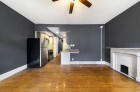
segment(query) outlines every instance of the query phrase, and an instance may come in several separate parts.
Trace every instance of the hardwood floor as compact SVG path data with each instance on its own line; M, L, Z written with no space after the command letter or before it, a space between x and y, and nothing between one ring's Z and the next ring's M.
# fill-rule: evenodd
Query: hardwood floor
M0 82L0 92L140 92L140 84L133 80L111 69L107 66L103 65L81 65L61 66L60 63L60 55L59 57L55 58L44 67L39 69L27 69L7 79Z

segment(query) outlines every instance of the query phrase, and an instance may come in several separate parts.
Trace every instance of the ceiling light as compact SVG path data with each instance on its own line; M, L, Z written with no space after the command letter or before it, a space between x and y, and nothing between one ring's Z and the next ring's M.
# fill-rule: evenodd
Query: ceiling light
M67 35L62 35L65 36Z
M58 31L55 33L60 33Z
M76 0L71 0L69 1L74 2Z
M72 2L73 2L78 0L69 0Z
M89 8L92 6L92 3L87 0L70 0L70 3L69 14L72 14L75 2L77 1L81 2L81 3ZM53 2L58 1L60 0L52 0Z

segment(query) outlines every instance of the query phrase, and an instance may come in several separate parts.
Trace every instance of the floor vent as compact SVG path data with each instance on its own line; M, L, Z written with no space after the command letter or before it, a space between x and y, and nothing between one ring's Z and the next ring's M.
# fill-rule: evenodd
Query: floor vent
M121 72L128 75L128 67L124 65L121 65Z

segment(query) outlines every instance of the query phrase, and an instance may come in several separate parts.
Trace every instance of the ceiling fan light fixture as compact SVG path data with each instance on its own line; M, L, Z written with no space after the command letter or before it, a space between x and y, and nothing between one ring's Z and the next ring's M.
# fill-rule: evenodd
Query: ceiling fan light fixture
M78 1L76 0L69 0L72 2Z
M52 0L54 2L59 0Z
M70 0L70 3L69 14L72 14L75 2L78 1L80 2L89 8L92 6L92 3L87 0ZM60 0L52 0L53 2L58 1Z

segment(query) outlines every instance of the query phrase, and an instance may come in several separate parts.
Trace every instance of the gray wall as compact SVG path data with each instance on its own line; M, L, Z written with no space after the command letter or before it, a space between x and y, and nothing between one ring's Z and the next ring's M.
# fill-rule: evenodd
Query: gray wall
M140 48L140 2L139 2L133 6L118 16L116 17L112 20L108 22L105 26L106 26L105 33L106 39L105 37L106 41L105 40L106 44L106 47L113 47L130 48ZM109 49L106 49L106 61L110 62L110 56L109 58L110 54Z
M1 2L0 3L0 74L2 74L9 71L24 65L27 64L27 57L26 42L27 38L32 37L34 37L34 23L31 22L13 10Z
M78 54L71 54L71 58L74 58L75 61L99 61L100 59L100 54L101 56L100 50L101 42L100 44L101 37L100 39L101 35L101 33L100 26L102 25L62 25L64 24L60 25L53 25L49 24L51 25L41 24L36 24L35 29L37 31L42 31L46 30L46 27L59 27L59 30L63 32L64 31L69 31L70 33L70 43L75 44L75 47L71 49L79 49L80 51L80 53ZM105 55L105 29L103 29L103 60L106 60L104 59Z

